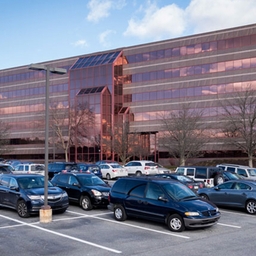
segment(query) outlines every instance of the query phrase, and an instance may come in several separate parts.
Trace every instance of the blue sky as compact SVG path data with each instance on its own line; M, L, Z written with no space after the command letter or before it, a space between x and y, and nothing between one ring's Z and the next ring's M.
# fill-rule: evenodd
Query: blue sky
M0 0L0 8L1 12L0 19L0 70L24 65L97 52L129 46L201 33L227 28L256 23L256 7L255 0L42 0Z

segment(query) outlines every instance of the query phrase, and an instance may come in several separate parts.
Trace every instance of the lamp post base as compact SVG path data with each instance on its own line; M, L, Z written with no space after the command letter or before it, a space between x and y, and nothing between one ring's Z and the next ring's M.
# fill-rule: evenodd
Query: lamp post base
M48 206L42 206L42 208L40 210L40 222L43 223L48 223L52 221L52 211L51 207L47 205Z

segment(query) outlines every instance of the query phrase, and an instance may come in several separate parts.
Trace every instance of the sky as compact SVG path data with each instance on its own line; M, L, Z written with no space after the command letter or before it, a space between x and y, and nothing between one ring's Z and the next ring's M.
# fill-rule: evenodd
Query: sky
M104 51L113 49L180 37L245 25L256 23L256 0L250 0L42 0L0 0L0 70L47 61Z

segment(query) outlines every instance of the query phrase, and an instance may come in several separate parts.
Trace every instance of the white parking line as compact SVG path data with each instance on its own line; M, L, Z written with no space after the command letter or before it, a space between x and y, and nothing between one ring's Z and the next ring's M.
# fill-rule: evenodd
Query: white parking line
M237 229L241 228L241 226L229 225L230 224L217 223L218 225L230 227L235 228L239 228Z
M34 228L59 236L82 243L90 245L104 250L110 251L114 253L118 253L119 254L123 252L113 249L112 249L108 247L102 246L98 244L93 243L85 240L80 239L57 232L53 231L37 226L33 224L26 223L22 221L17 220L3 215L0 215L0 217L10 220L11 220L18 223Z
M152 232L163 234L165 235L178 237L186 239L190 239L190 237L169 232L165 232L156 230L135 225L122 222L119 222L114 220L110 220L99 217L95 215L91 215L83 214L71 211L68 210L67 212L75 214L80 215L87 217L98 219L105 221L107 221L113 223L118 224L135 228L145 230Z

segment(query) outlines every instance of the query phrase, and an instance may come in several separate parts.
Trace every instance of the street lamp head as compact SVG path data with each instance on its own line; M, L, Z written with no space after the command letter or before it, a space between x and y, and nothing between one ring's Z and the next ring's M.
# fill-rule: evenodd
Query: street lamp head
M47 70L47 67L43 65L39 64L31 64L30 66L29 64L29 69L34 70L39 70L37 71L43 70Z
M47 70L52 73L59 74L66 74L67 72L67 70L62 68L51 68L44 65L38 64L31 64L30 66L29 64L29 69L34 70L40 71L42 70L47 71Z

